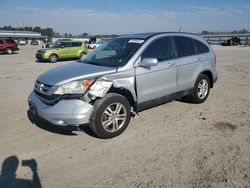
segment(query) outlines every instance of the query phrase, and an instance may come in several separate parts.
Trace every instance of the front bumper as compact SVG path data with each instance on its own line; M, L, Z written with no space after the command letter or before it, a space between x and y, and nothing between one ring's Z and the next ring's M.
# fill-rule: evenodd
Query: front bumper
M48 59L47 55L39 53L36 53L36 59L41 60L47 60Z
M93 110L93 106L83 101L78 99L74 99L62 100L53 106L50 106L43 103L39 99L33 91L29 96L28 100L30 108L31 111L35 114L52 123L53 124L64 126L73 125L78 125L85 124L89 123L89 120Z

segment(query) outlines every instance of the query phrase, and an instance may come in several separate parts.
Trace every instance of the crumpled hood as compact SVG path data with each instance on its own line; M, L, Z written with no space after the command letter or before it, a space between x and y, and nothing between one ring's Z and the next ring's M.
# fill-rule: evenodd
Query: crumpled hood
M40 82L45 84L54 86L55 85L59 86L64 84L75 80L94 79L104 75L116 72L116 67L108 67L95 65L77 62L73 63L72 63L65 65L63 65L47 71L39 76L37 80Z

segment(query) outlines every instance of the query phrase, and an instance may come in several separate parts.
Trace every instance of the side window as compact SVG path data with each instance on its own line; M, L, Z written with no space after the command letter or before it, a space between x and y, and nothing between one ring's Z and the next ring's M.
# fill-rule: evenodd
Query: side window
M205 53L209 52L209 49L206 45L199 41L195 40L194 40L197 50L199 54L201 53Z
M70 47L71 47L71 43L69 42L61 42L61 45L59 46Z
M158 59L159 63L161 61L173 59L173 52L171 42L171 38L169 37L165 37L163 38L157 39L157 40L152 42L143 53L141 56L142 59L147 58L154 58Z
M82 43L78 42L72 42L72 47L79 47L83 44Z
M0 44L4 44L5 43L1 40L0 39Z
M183 57L187 56L194 55L196 54L196 50L195 49L194 44L191 38L186 37L182 37L176 36L178 37L174 37L175 45L177 53L177 57Z
M15 41L11 39L5 39L6 43L12 44L16 42Z

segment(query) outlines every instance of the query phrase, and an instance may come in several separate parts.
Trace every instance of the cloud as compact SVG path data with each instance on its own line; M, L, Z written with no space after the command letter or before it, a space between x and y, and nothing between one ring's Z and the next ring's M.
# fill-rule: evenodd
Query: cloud
M41 11L41 9L32 7L18 7L15 9L19 10L24 11Z
M221 16L226 16L231 14L228 10L222 9L216 7L204 6L199 6L197 7L198 6L192 8L194 9L196 14L202 16L214 17Z
M32 18L28 19L30 24L41 23L45 23L44 20L45 20L48 26L55 28L60 31L70 32L74 34L83 32L96 33L115 33L122 34L120 33L142 32L174 29L170 23L177 18L178 14L176 11L167 10L159 11L152 11L144 10L129 12L122 13L116 12L98 11L90 9L66 9L62 8L54 9L43 9L22 7L18 7L17 10L20 11L19 15L23 19L27 20L27 16L33 15Z
M190 6L181 11L168 9L164 10L148 10L144 9L135 11L121 12L113 12L79 8L80 9L67 9L62 7L51 9L45 9L30 7L21 7L13 8L13 10L8 13L0 11L1 19L0 24L5 25L21 26L23 22L27 25L34 26L51 27L58 32L63 33L81 34L86 32L93 34L121 34L141 32L162 31L177 31L181 26L184 31L193 32L197 32L206 29L210 30L228 28L231 21L236 15L241 15L242 19L249 11L249 7L241 5L226 5L228 6L217 8L219 7L203 6ZM249 29L249 24L243 23L243 18L241 22L237 22L239 26ZM13 16L13 12L15 12L17 16ZM109 0L113 2L118 0Z

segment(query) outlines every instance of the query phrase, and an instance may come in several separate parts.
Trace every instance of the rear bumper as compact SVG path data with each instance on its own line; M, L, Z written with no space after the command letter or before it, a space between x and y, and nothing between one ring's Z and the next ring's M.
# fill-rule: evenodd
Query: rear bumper
M44 119L54 124L62 126L75 125L87 124L88 123L93 110L93 106L81 100L77 99L62 100L53 106L50 106L43 103L39 99L33 91L29 96L28 100L30 108L30 109L34 114L39 116Z

